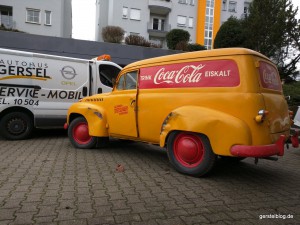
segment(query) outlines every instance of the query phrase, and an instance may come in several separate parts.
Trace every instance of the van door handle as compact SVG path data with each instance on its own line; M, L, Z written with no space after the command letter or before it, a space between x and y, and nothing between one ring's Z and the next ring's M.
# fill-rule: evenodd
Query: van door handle
M130 106L132 107L136 106L135 105L136 100L131 100Z

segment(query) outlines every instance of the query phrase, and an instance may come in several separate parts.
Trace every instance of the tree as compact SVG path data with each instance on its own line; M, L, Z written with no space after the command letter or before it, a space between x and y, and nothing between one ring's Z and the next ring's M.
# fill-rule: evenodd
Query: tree
M243 21L246 32L246 40L244 46L260 52L270 58L278 67L282 79L294 74L296 69L296 64L300 59L300 54L291 54L292 51L300 52L300 41L299 43L300 34L299 23L295 17L299 8L294 9L291 0L253 0L249 7L250 15Z
M230 17L220 28L215 38L214 43L214 48L238 47L242 47L244 43L246 38L245 33L243 26L243 21L238 19L234 17Z
M296 65L300 60L300 25L295 17L298 11L298 7L294 8L291 0L253 0L249 8L250 13L245 19L241 20L231 18L222 25L215 39L214 46L215 48L226 47L244 47L252 49L265 55L271 59L278 67L281 78L286 79L296 74Z
M106 42L117 43L121 43L124 38L124 34L125 32L121 27L115 26L107 26L102 29L102 37L105 43Z
M181 42L183 42L188 43L190 36L189 32L181 29L173 29L167 33L166 38L168 48L174 50L176 49L176 45Z

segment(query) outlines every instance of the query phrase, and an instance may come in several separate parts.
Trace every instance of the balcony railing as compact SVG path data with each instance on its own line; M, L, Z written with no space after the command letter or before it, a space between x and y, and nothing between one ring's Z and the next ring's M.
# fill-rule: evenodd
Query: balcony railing
M164 15L168 14L172 9L172 4L171 0L149 0L148 4L149 6L150 12L152 13Z
M166 37L166 35L171 29L171 25L169 24L164 23L166 24L164 24L160 27L154 27L152 22L151 24L150 21L147 25L149 35L155 37L164 37L162 38Z

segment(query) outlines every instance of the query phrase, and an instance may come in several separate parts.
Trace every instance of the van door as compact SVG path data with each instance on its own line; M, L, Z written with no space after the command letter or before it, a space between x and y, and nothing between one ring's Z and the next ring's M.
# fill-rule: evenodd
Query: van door
M111 136L123 136L136 137L138 136L137 127L137 119L136 121L137 115L137 71L132 71L134 72L129 72L121 75L119 79L116 87L107 100L108 101L106 105L108 110L108 114L109 132Z
M271 134L279 134L288 131L290 126L290 122L289 113L285 98L282 93L282 87L280 78L276 67L270 63L263 61L259 61L259 72L261 89L261 93L263 97L265 104L266 109L268 113L267 117Z

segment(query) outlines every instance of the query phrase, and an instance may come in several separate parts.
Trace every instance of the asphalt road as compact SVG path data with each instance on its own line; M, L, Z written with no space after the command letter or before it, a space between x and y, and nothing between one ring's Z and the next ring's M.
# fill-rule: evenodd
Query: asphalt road
M151 225L162 224L170 225L203 224L300 224L300 149L289 149L277 162L260 160L256 166L253 159L246 159L238 164L219 159L216 166L210 175L204 178L196 178L180 174L171 167L164 149L146 144L115 141L105 148L88 150L74 149L66 136L66 132L61 130L37 131L33 139L21 141L7 141L0 138L0 224L90 224L122 224L126 225L147 224Z

